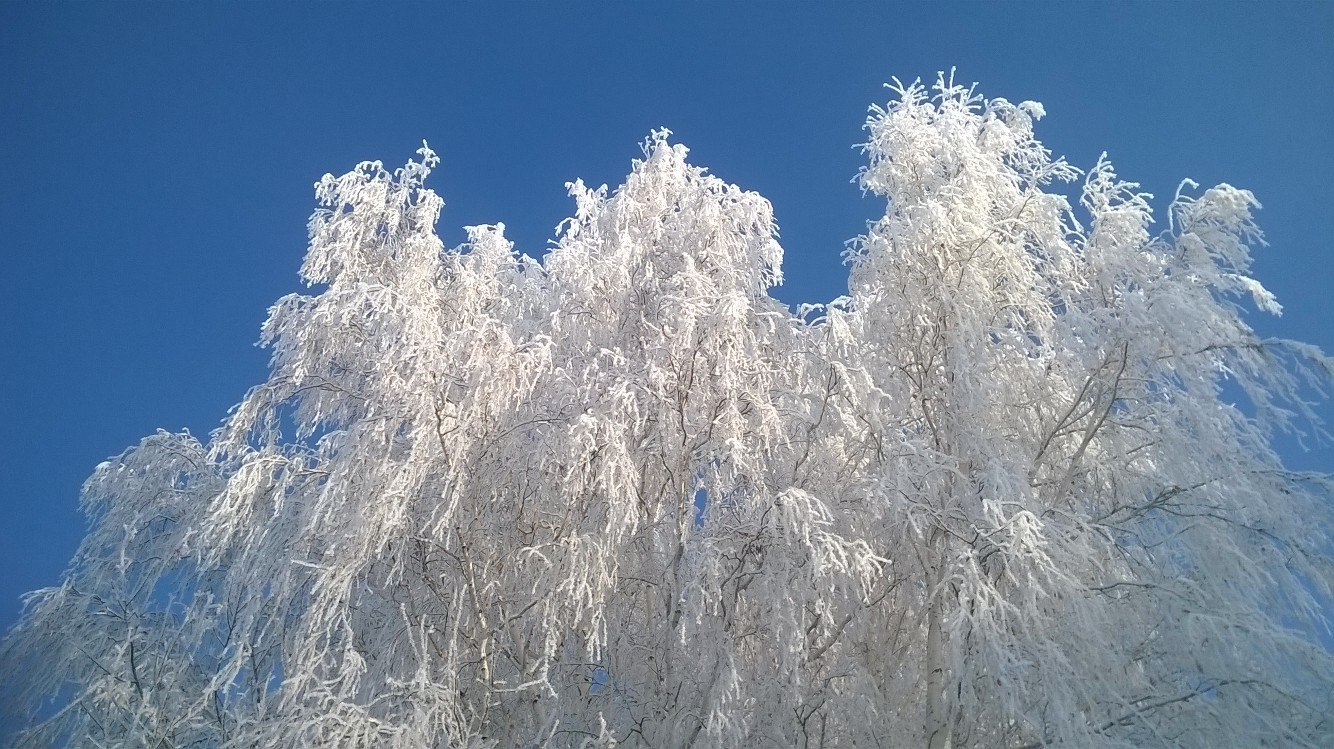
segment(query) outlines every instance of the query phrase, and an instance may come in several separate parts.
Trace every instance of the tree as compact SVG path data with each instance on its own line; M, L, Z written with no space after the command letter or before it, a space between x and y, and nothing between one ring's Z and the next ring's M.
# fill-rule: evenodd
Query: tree
M516 254L501 225L472 227L464 247L446 251L433 230L443 202L422 183L438 160L430 150L392 174L375 161L319 182L303 278L319 292L280 299L263 328L272 370L207 441L162 431L96 469L82 499L93 525L60 586L36 592L3 649L6 684L26 726L18 745L455 747L504 746L1330 746L1334 659L1321 641L1330 590L1328 478L1285 470L1268 443L1274 429L1319 428L1303 393L1329 383L1334 365L1312 346L1260 337L1241 320L1240 296L1277 313L1276 300L1248 275L1249 246L1260 241L1251 193L1224 185L1170 202L1166 232L1152 235L1149 199L1102 160L1086 175L1076 204L1057 190L1081 175L1033 137L1041 105L984 99L944 78L933 87L895 85L896 101L870 112L862 187L887 199L887 211L851 246L848 296L794 313L772 299L782 256L769 203L688 164L686 149L655 131L621 188L568 186L577 208L541 261Z

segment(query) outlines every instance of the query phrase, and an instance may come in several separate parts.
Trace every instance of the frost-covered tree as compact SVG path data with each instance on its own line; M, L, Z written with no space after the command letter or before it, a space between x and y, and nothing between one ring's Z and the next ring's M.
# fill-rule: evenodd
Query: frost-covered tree
M280 299L262 330L273 355L269 380L250 391L208 441L161 432L97 468L84 492L92 527L60 586L36 592L3 649L5 694L25 727L18 746L269 747L771 746L948 747L1330 746L1334 659L1323 644L1331 581L1327 477L1286 471L1268 443L1274 429L1319 429L1302 393L1329 383L1332 363L1312 346L1261 338L1241 320L1241 298L1274 313L1279 305L1248 273L1255 198L1227 184L1173 200L1156 235L1148 197L1100 160L1071 199L1060 190L1082 175L1033 138L1040 105L985 99L943 78L932 91L914 83L869 116L863 187L887 200L886 213L852 244L848 296L794 313L770 297L782 256L769 203L688 164L685 148L654 132L621 188L569 187L577 208L540 261L516 253L500 225L473 227L463 248L445 250L434 230L443 202L422 183L438 160L431 151L392 173L376 162L319 182L303 278L319 292Z

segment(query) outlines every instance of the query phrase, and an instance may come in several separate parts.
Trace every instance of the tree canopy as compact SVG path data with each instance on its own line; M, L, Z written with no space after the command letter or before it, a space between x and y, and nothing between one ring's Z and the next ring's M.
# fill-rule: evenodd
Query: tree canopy
M302 277L313 289L275 303L261 334L273 353L269 379L251 390L207 441L162 431L96 468L82 499L92 527L59 586L36 592L3 647L4 691L26 727L17 744L170 747L792 746L941 747L1332 745L1334 660L1324 643L1331 580L1328 477L1286 470L1269 444L1275 430L1319 431L1306 397L1329 383L1334 367L1314 346L1259 337L1243 320L1243 303L1277 314L1277 300L1248 274L1258 203L1245 189L1183 185L1155 226L1149 197L1102 159L1085 174L1050 153L1033 135L1041 105L986 98L943 77L933 87L895 84L896 99L869 112L861 186L885 200L886 212L848 247L848 295L793 311L771 297L783 256L770 203L693 166L666 130L651 134L621 187L568 186L576 209L540 260L516 253L500 225L470 227L464 246L446 250L434 230L444 202L423 183L439 160L430 149L394 172L373 161L318 183Z

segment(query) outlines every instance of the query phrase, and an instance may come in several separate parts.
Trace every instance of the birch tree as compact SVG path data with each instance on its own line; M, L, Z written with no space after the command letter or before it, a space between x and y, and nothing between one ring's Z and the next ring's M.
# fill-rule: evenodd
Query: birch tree
M620 188L567 185L576 207L540 260L517 253L501 225L470 227L465 245L446 250L434 230L444 203L424 182L439 160L428 148L397 171L373 161L320 181L302 276L312 291L280 299L262 329L272 369L207 440L162 431L98 467L83 490L90 531L59 585L33 593L1 652L5 698L22 727L16 746L236 747L747 746L948 747L1330 745L1334 662L1325 644L1331 578L1328 477L1286 470L1269 444L1276 431L1320 431L1307 397L1331 381L1331 360L1309 345L1260 337L1241 318L1246 304L1277 314L1278 301L1249 275L1250 248L1262 244L1249 191L1184 183L1156 224L1149 195L1119 177L1105 157L1085 173L1054 157L1033 135L1041 105L983 98L943 77L932 87L895 84L895 100L870 112L860 184L887 208L850 247L848 295L793 311L773 299L783 255L769 202L696 168L665 130L652 133Z

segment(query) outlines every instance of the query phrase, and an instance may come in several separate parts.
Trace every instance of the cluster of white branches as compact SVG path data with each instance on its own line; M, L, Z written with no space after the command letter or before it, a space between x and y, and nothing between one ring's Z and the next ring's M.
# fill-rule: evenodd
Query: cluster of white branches
M897 100L870 113L862 186L887 200L887 211L851 246L849 295L793 314L768 294L782 276L771 205L688 164L686 149L655 132L619 189L569 187L577 208L541 261L516 253L500 225L472 227L464 247L446 251L434 230L443 202L422 183L438 160L431 151L392 173L376 161L319 182L303 278L320 293L285 297L273 307L262 336L274 353L269 380L252 390L205 445L188 434L159 433L98 468L84 489L91 530L60 586L37 592L3 647L4 690L24 726L18 746L218 747L749 746L960 747L1330 745L1334 660L1321 642L1331 579L1327 479L1286 471L1269 446L1270 431L1315 422L1301 394L1330 381L1330 361L1309 346L1260 338L1241 320L1240 297L1277 312L1275 300L1248 273L1254 197L1226 184L1171 202L1166 232L1153 235L1148 198L1101 161L1087 174L1076 206L1055 188L1082 176L1033 138L1039 104L986 100L944 78L933 88L896 85Z

